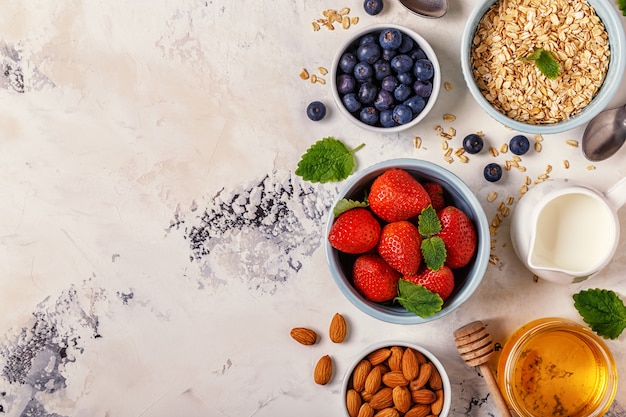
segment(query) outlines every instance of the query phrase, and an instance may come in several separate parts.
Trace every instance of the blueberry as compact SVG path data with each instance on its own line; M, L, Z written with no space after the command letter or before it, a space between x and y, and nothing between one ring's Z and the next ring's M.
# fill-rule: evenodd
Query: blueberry
M364 108L360 111L359 117L362 122L371 125L375 125L378 121L379 120L378 111L373 107L369 106Z
M381 80L392 73L392 68L389 62L382 59L377 60L373 65L375 78L378 80Z
M382 30L379 36L379 43L382 48L387 49L398 49L402 43L402 39L403 37L401 32L396 29L390 28Z
M386 90L382 89L378 91L376 98L374 102L374 106L377 110L381 111L386 110L390 108L394 102L394 97L392 93Z
M380 46L375 43L366 43L361 45L357 48L356 55L358 60L365 62L369 64L374 64L381 56L381 51Z
M393 108L393 120L400 125L408 123L412 120L413 116L413 112L407 105L400 104Z
M375 34L369 33L371 34L366 34L361 37L359 41L359 46L363 45L367 43L376 43L378 40L377 36Z
M410 86L413 82L413 78L410 72L405 72L397 75L397 77L398 81L402 84L407 84L405 85Z
M373 68L370 64L363 62L359 62L355 65L353 73L356 80L362 82L366 81L372 78L374 74Z
M365 12L370 15L376 15L380 13L383 9L384 3L383 5L383 0L365 0L363 5L364 9Z
M530 147L530 143L527 137L523 135L517 135L510 139L509 146L509 150L516 155L523 155L528 151Z
M348 73L352 73L356 64L358 60L355 54L350 52L345 52L341 57L339 63L339 67L343 72Z
M410 52L409 56L415 61L419 60L420 59L427 59L427 57L425 53L421 48L418 47L416 48Z
M411 87L405 84L400 84L394 91L394 97L400 102L402 102L406 100L411 94Z
M478 135L473 133L466 136L463 140L463 147L465 151L471 154L477 154L483 149L484 143L483 138Z
M495 163L490 163L485 166L484 171L484 178L488 181L492 182L496 182L501 179L502 175L502 168L499 164Z
M353 91L356 85L356 81L352 75L346 74L340 74L337 78L337 91L341 94L345 94Z
M370 82L364 82L359 88L357 95L357 97L362 104L370 104L374 102L376 98L378 91L378 87L374 83Z
M309 119L313 121L317 121L321 120L325 117L326 113L326 107L323 102L317 101L312 101L307 107L306 112Z
M424 81L429 80L434 77L434 69L433 65L431 61L427 59L419 59L415 62L413 70L414 74L418 80Z
M398 51L399 50L387 49L383 49L382 52L382 59L387 60L385 61L390 61L397 55Z
M379 117L379 121L382 126L387 128L389 127L393 127L397 125L396 121L393 118L393 111L391 110L384 110L380 112Z
M353 113L357 111L361 108L361 104L357 97L355 93L348 93L343 96L342 101L344 105L349 112Z
M426 103L424 99L420 96L419 95L415 95L405 100L403 104L410 108L414 115L417 115L422 112L422 111L425 107Z
M414 48L415 44L412 38L408 36L403 36L402 42L399 48L398 47L398 52L405 54L409 52Z
M430 97L432 93L433 87L432 83L429 81L425 81L417 80L413 85L413 89L416 95L420 96L421 97L426 98Z
M408 55L404 54L400 54L395 56L391 61L391 68L398 73L403 73L407 72L411 70L413 66L413 61Z
M388 91L393 92L395 89L400 83L395 76L391 75L384 78L381 83L381 88L384 90Z

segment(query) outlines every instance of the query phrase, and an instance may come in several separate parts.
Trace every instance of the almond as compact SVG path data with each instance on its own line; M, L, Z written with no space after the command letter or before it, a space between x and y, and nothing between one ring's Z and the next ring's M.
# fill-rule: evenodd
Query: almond
M431 408L429 405L419 404L413 407L406 413L405 413L404 417L426 417L430 415L431 413Z
M430 377L428 383L431 389L436 390L438 390L443 388L443 384L441 376L435 366L432 367L432 372Z
M419 366L419 372L416 378L411 381L409 387L411 391L415 391L420 389L424 387L429 380L434 366L430 363L425 363Z
M435 392L437 398L436 401L431 404L431 406L432 414L436 415L440 414L443 408L444 398L444 393L443 389L440 389L436 391Z
M329 329L329 336L332 342L337 343L342 343L346 337L347 329L346 322L344 318L341 314L337 313L333 317Z
M362 404L359 410L357 417L373 417L374 415L374 410L368 402Z
M386 387L381 389L373 395L369 402L372 407L376 410L381 410L393 406L393 401L392 388Z
M382 375L382 383L388 387L394 388L395 387L408 385L408 381L404 376L403 371L389 371Z
M290 334L293 339L300 343L304 345L312 345L316 342L318 337L317 333L313 330L303 327L296 327L291 330Z
M392 389L392 397L393 403L395 408L402 413L406 413L410 408L412 399L410 391L406 387L398 386Z
M388 359L391 354L391 352L390 348L381 348L372 352L368 355L368 359L371 363L374 367L375 366L382 363L386 360Z
M364 388L366 379L372 367L371 363L368 360L364 359L358 363L353 372L352 381L353 388L358 392L361 392Z
M350 417L357 417L362 404L361 396L353 389L347 390L346 399L346 406L348 413Z
M394 346L390 348L391 352L391 353L388 359L388 364L389 368L393 371L397 371L401 370L401 362L404 350L400 347L398 346Z
M399 413L396 409L389 407L391 408L386 408L379 411L373 416L375 417L399 417Z
M360 395L363 401L367 403L372 400L373 394L365 390L364 390L360 392Z
M382 379L381 370L377 367L373 367L369 373L365 381L364 390L372 394L376 393L379 389L381 385Z
M324 385L328 383L331 379L333 370L332 361L331 357L329 355L325 355L320 358L317 363L314 370L314 382L320 385Z
M418 376L419 370L419 364L416 355L412 349L405 349L402 357L401 364L402 372L406 380L410 381L414 379Z
M435 392L425 388L410 392L412 399L415 403L422 404L431 404L436 401L437 398Z

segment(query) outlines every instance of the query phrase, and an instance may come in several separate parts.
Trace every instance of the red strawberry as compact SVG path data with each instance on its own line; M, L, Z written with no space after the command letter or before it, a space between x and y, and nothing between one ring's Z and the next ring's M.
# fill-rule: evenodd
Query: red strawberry
M342 252L353 254L358 254L367 252L375 248L380 238L381 228L380 224L370 211L364 208L357 207L340 214L331 227L329 234L328 239L332 247Z
M445 265L436 271L429 268L424 265L418 271L415 275L406 275L401 277L415 284L421 285L427 289L438 294L445 301L450 295L454 289L454 284L455 286L453 271Z
M391 222L405 220L420 214L422 210L431 204L430 197L424 188L413 176L403 169L393 168L388 170L375 179L371 187L368 199L371 210L378 216L387 222Z
M378 245L378 252L387 263L402 274L415 274L421 262L422 257L420 247L422 239L416 226L408 221L397 221L399 222L388 223L382 228L381 235Z
M444 197L443 188L440 184L432 182L425 182L421 183L429 195L434 209L438 211L445 207L445 202Z
M384 302L389 301L397 296L398 288L398 284L401 274L388 265L378 254L370 253L358 256L353 267L353 283L356 289L368 300L375 302Z
M445 264L453 269L462 267L468 264L472 258L476 250L477 242L476 230L472 222L463 211L453 206L447 206L438 213L442 228L438 235L444 242L447 253Z

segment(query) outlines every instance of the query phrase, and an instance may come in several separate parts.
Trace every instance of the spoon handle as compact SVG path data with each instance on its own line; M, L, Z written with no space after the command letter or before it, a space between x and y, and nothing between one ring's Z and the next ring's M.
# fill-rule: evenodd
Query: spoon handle
M502 417L513 417L504 398L499 388L495 377L488 363L483 363L485 364L479 365L479 369L482 374L483 375L495 402L498 409Z

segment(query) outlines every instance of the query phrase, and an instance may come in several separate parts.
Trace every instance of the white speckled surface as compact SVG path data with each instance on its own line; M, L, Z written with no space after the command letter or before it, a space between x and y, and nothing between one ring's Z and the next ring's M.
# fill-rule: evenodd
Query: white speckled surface
M416 157L443 164L464 179L483 202L489 220L496 214L498 201L517 193L526 176L535 179L551 163L553 178L574 178L603 190L626 175L626 149L589 171L579 148L567 146L566 139L580 140L583 129L544 137L543 151L522 157L526 172L511 171L495 186L482 180L482 166L494 158L485 152L466 163L444 163L435 125L456 128L455 148L465 134L481 130L494 147L508 141L512 132L492 121L474 102L464 87L458 59L462 26L476 1L451 1L450 13L438 21L415 17L390 0L381 16L366 16L359 1L243 2L185 0L149 1L60 0L55 2L7 1L0 3L0 276L0 413L12 416L229 416L342 415L340 384L347 366L367 345L392 338L417 342L435 353L449 369L454 395L451 416L498 415L481 375L461 362L452 343L452 332L465 323L481 318L500 344L519 326L538 317L558 316L580 321L570 295L589 287L613 289L626 300L626 236L621 237L615 260L592 281L565 287L534 280L512 253L506 218L495 236L496 266L490 265L480 290L457 311L436 322L415 326L390 325L365 316L344 299L326 269L321 232L338 184L317 185L302 182L293 172L302 153L315 141L331 134L351 146L367 143L357 154L358 170L385 158ZM358 130L333 107L330 85L312 84L297 77L303 67L314 73L320 65L329 67L336 47L355 28L387 21L417 29L434 47L452 91L443 90L433 110L421 124L405 133L386 136ZM313 31L310 24L326 9L346 7L361 20L354 28ZM337 369L330 385L315 386L311 371L319 356L331 354ZM342 312L350 326L348 341L336 346L325 335L334 312ZM289 338L290 328L307 325L323 334L317 345L304 348ZM325 121L313 123L304 116L307 102L323 99L331 110ZM622 374L626 373L625 335L608 342ZM609 417L626 415L626 388L621 384ZM626 102L624 85L613 99L612 107ZM416 134L424 139L421 150L412 145ZM489 204L487 194L497 190L500 199ZM456 122L443 122L444 113L456 114ZM626 212L619 211L621 225L626 223Z

